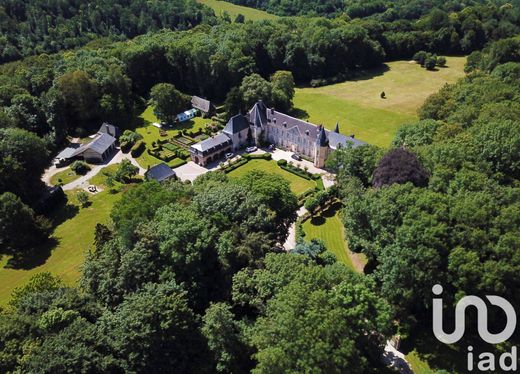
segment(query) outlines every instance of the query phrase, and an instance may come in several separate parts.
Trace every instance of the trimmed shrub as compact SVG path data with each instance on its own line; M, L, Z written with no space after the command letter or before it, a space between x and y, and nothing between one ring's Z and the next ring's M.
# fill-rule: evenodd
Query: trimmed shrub
M130 154L131 152L131 156L135 158L140 156L146 148L145 143L142 141L137 141L131 149Z
M248 163L249 160L244 158L242 158L237 162L229 166L222 169L223 172L224 170L224 173L228 173Z
M287 164L287 160L281 159L283 160L278 160L277 163L279 166L286 166Z
M76 161L72 163L70 167L72 171L79 175L84 175L90 170L92 169L90 167L86 162L82 161Z

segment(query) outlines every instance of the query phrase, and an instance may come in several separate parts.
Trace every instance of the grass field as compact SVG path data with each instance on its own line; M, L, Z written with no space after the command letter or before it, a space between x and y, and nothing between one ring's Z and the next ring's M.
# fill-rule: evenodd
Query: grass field
M445 84L454 82L464 76L465 57L447 57L447 67L434 71L428 71L416 64L408 61L401 61L389 62L382 68L374 70L357 79L337 84L314 88L297 88L294 103L298 116L307 119L316 124L322 124L332 130L339 121L341 132L347 135L355 134L356 138L378 146L388 147L398 127L402 124L417 121L417 109L423 104L427 97L436 92ZM381 99L380 95L383 90L386 94L386 99Z
M215 0L197 0L197 2L204 4L212 8L217 16L222 16L223 12L227 12L230 16L233 21L239 13L245 16L246 21L249 20L255 21L267 19L274 19L278 18L278 16L270 14L264 11L251 8L243 6L236 5L225 1Z
M78 280L80 273L80 268L84 260L86 251L92 246L94 237L94 228L97 223L104 223L108 221L110 212L115 202L120 198L121 194L110 194L106 191L90 197L91 204L88 208L79 209L75 199L75 191L68 192L69 204L56 212L52 217L56 226L50 242L42 249L40 258L32 258L32 263L26 264L21 268L13 269L5 267L9 259L6 255L0 259L0 307L8 302L12 291L17 287L24 285L32 276L40 272L49 272L60 277L66 283L72 285Z
M421 360L415 351L413 351L406 355L406 359L410 365L415 374L433 374L435 373L426 362Z
M65 168L67 169L61 171L57 173L51 177L50 182L53 185L59 185L57 184L65 185L72 182L77 179L81 177L81 176L77 174L69 168Z
M303 224L303 230L305 234L305 240L320 239L324 242L327 249L333 253L339 261L345 264L354 271L361 272L366 264L366 260L363 255L351 253L349 249L345 237L343 224L339 215L340 214L341 204L335 204L319 215L307 220Z
M152 148L152 143L155 141L172 138L174 135L178 134L180 130L189 130L196 131L199 129L204 128L206 124L210 122L210 120L199 117L195 117L193 120L185 122L179 125L174 129L166 129L167 137L160 137L160 129L151 124L159 122L159 121L154 114L152 106L148 106L144 112L140 116L142 124L141 126L136 128L136 132L143 136L143 141L145 142L148 149ZM164 161L162 161L150 155L145 151L135 160L144 168L148 168L148 166L154 166ZM170 164L172 166L178 163L179 159L175 159Z
M232 171L228 175L232 178L240 178L248 172L254 170L261 170L266 172L280 175L290 183L291 190L297 195L301 194L310 189L314 189L316 186L316 182L308 180L286 171L280 168L275 161L260 160L256 159L250 161L246 164Z

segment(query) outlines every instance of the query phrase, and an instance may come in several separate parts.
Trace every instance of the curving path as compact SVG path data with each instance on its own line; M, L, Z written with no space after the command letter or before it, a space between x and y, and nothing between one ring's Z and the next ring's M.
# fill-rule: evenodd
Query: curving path
M63 186L62 187L64 191L78 189L78 188L85 189L90 185L89 180L100 172L104 168L108 166L120 163L127 158L135 167L136 165L139 169L139 175L145 175L146 169L142 168L133 157L129 154L125 154L118 149L116 153L112 157L112 158L103 163L92 166L90 171L86 174L75 180ZM57 168L53 165L45 171L42 177L42 181L49 185L50 185L50 181L53 175L65 169L66 168Z

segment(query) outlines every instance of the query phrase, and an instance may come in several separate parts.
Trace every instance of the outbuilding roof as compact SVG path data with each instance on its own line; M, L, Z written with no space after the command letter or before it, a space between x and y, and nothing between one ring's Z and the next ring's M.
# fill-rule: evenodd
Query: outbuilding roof
M203 112L208 113L211 111L211 103L210 101L197 96L193 96L191 101L192 105L192 107L197 109Z
M76 149L72 156L73 157L79 155L83 153L89 149L101 155L107 150L116 142L115 138L105 133L103 133L100 135L91 142Z
M115 138L118 138L120 134L120 130L117 126L104 122L101 126L97 133L101 134L104 133L109 135Z
M191 148L204 154L207 153L215 152L228 146L232 144L231 138L222 133L207 139L199 143L193 145Z
M153 179L159 182L163 181L172 177L176 175L176 174L169 166L164 163L162 163L152 167L147 171L146 176L149 179Z

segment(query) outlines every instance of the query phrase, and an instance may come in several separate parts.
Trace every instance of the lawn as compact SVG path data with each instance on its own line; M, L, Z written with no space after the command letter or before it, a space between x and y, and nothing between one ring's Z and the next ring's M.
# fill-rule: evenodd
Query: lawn
M418 354L414 351L413 351L406 355L406 359L410 365L415 374L433 374L436 372L435 371L431 369L427 362L424 361L419 358Z
M120 165L121 164L115 164L104 167L98 173L89 180L89 183L93 185L100 186L106 186L106 181L107 175L114 175L118 169ZM118 182L114 181L115 184L119 184Z
M269 19L275 19L279 17L261 10L233 4L225 1L215 0L197 0L197 2L204 4L212 8L217 16L222 16L223 12L227 12L230 16L233 21L239 13L245 16L246 21L249 20L255 21Z
M345 264L353 270L361 272L365 264L365 260L359 254L353 254L349 251L345 237L343 224L339 216L341 205L337 204L328 209L323 213L308 220L303 223L303 229L306 240L320 239L324 242L327 249L333 253L339 261Z
M255 170L261 170L266 172L280 175L290 183L291 190L297 195L299 195L311 189L316 188L316 182L302 178L280 168L275 161L271 161L256 159L250 161L246 164L230 172L228 175L233 178L239 178L241 177L250 171Z
M5 267L9 258L5 256L0 259L0 305L5 305L8 301L12 292L15 288L23 285L34 275L40 272L49 272L60 277L65 282L70 285L74 285L80 276L80 268L84 260L86 251L92 246L94 237L94 228L97 223L106 223L109 219L110 212L115 202L120 198L121 194L110 194L106 191L90 197L91 204L88 208L79 209L75 198L75 191L67 192L69 199L69 204L59 209L52 217L56 227L52 237L52 241L45 247L41 249L42 258L32 258L32 264L27 264L23 269L13 269Z
M192 120L179 124L176 128L164 130L168 135L162 138L160 134L160 129L151 124L159 122L159 121L154 114L152 106L148 106L144 112L140 116L142 125L134 130L143 136L143 140L146 144L147 149L152 149L152 143L160 140L169 139L178 134L180 130L190 130L195 132L199 129L204 128L206 124L211 122L211 120L200 117L196 117ZM164 161L162 161L152 156L145 150L136 160L143 168L147 168L150 166L154 166ZM169 166L174 167L182 160L178 159L174 159L169 164Z
M68 167L66 169L61 171L57 173L51 177L50 182L54 186L59 184L61 185L65 185L72 182L77 179L81 177L82 176L77 174Z
M439 90L445 83L453 83L464 76L465 57L447 57L447 68L441 68L436 71L428 71L416 64L408 61L396 61L387 63L384 67L376 69L357 79L327 86L315 88L298 88L294 97L295 112L297 116L307 119L316 124L322 124L332 130L339 121L341 132L347 135L353 134L359 139L378 146L388 147L398 127L402 124L417 121L417 111L428 97ZM386 94L386 99L381 99L380 95L383 90Z

